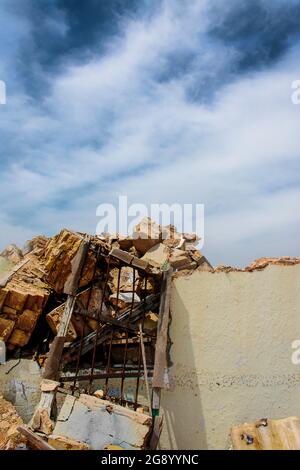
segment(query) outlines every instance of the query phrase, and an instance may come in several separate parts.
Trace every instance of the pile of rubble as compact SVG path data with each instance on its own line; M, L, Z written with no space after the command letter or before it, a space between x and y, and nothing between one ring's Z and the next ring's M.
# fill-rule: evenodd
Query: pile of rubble
M6 248L0 255L16 265L0 282L0 336L6 344L9 350L27 345L41 315L45 310L47 304L56 305L51 312L47 312L47 320L52 331L55 335L58 329L59 319L64 308L63 296L67 291L68 283L72 275L72 264L84 235L67 230L63 230L56 236L49 239L45 237L37 237L27 243L24 252L12 245ZM196 247L198 240L196 235L185 234L179 235L173 226L162 228L150 219L143 219L141 223L136 226L132 237L127 238L117 235L108 235L101 237L91 237L91 247L80 279L79 288L87 287L92 280L96 266L96 249L101 248L104 255L108 255L112 249L118 248L144 261L144 265L153 273L158 273L169 264L176 270L191 270L196 269L200 266L210 268L209 263ZM133 291L130 269L123 269L120 281L120 294L117 305L124 308L131 300L129 293ZM113 316L116 304L117 278L117 268L111 268L109 284L111 292L109 302L112 307L111 312ZM96 287L92 288L90 306L92 316L101 301L101 289ZM70 326L68 340L73 340L82 333L82 324L74 317ZM88 289L81 292L77 300L84 306L90 293ZM91 318L85 325L87 330L96 328ZM159 290L159 283L148 287L149 293ZM138 291L141 286L141 280L137 279ZM140 299L137 294L136 300Z
M17 413L13 405L0 396L0 450L12 450L18 448L22 448L26 444L26 440L18 430L18 427L24 423Z
M28 428L20 425L21 433L33 448L101 448L120 443L127 448L141 448L148 446L154 434L158 440L162 422L153 423L153 409L160 405L151 403L148 378L154 376L153 383L160 384L165 371L168 350L166 329L168 325L168 317L162 318L167 309L166 290L170 284L166 273L171 276L174 271L212 270L210 264L197 248L198 239L195 234L179 234L174 226L162 227L146 217L135 228L131 238L117 235L90 236L65 229L52 238L37 237L27 243L23 251L12 244L2 252L0 257L5 258L10 267L0 278L0 338L6 345L8 357L33 357L43 369L44 380L41 385L41 401ZM90 418L106 424L96 431L103 436L99 441L89 431L91 423L82 421L81 416L88 407ZM124 382L129 378L136 379L136 391L134 399L130 401L125 397ZM119 379L119 396L110 396L109 379ZM139 389L141 380L145 381L148 399L141 406ZM120 419L117 437L111 418L112 413ZM97 390L97 380L106 380L102 390ZM70 422L67 428L62 425L67 415ZM3 447L7 446L6 440L2 437ZM81 420L82 427L75 425Z
M290 266L300 264L299 258L285 256L280 258L260 258L256 260L248 266L244 268L239 268L228 266L219 266L214 269L214 272L227 272L225 273L234 272L251 272L255 271L264 270L268 265Z

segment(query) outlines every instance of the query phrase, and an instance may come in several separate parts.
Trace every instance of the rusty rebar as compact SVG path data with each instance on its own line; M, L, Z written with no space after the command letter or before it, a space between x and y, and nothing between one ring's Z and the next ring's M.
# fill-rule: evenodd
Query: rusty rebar
M125 369L127 361L128 347L128 342L129 334L130 333L126 332L126 342L124 356L123 370L123 374L121 382L121 403L122 405L124 395ZM136 272L134 267L133 269L133 281L132 283L133 287L132 296L132 300L131 304L130 311L127 322L129 326L132 313L134 305L135 293L135 280Z
M100 328L100 324L99 323L96 332L93 351L92 361L91 372L91 376L89 386L89 392L90 394L91 390L93 379L93 375L95 367L95 363L97 346L98 337ZM110 269L110 257L108 257L107 268L105 281L103 290L102 295L100 309L97 313L98 320L99 322L99 317L101 316L107 287Z

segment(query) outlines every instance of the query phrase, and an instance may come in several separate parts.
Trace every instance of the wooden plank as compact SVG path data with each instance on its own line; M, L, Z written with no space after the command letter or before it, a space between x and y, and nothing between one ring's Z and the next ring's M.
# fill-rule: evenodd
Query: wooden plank
M110 253L109 255L112 257L117 259L130 266L134 258L135 257L131 254L127 252L117 248L113 248Z
M130 370L125 372L121 371L113 371L108 373L104 372L98 372L93 374L93 378L94 380L110 378L122 378L124 373L124 378L137 378L138 376L142 377L144 376L144 372L140 372L140 375L137 370L131 371ZM69 382L74 382L75 377L76 377L76 381L88 381L90 378L90 374L85 375L71 376L70 375L61 377L61 381L62 383ZM152 377L153 374L152 371L148 371L148 377Z
M161 297L159 317L158 321L157 338L155 352L154 374L152 384L153 388L165 388L165 373L167 366L167 355L168 333L170 314L170 296L171 292L173 268L172 267L165 271L164 270L161 292Z
M19 432L25 436L29 442L29 443L34 449L41 450L56 450L46 442L39 436L30 430L27 426L23 425L22 425L17 428Z
M160 417L154 417L154 423L150 440L150 442L149 446L150 450L156 450L159 442L162 430L163 424L163 417L158 416Z
M73 262L73 276L71 276L70 280L66 286L66 291L69 295L67 299L57 335L50 348L49 355L47 360L43 378L53 380L57 380L59 376L59 368L62 356L64 344L65 342L69 326L76 302L76 296L80 281L80 276L88 253L89 243L89 238L88 236L83 239Z
M59 369L65 341L65 337L60 337L56 336L50 346L49 354L46 363L43 375L43 378L56 381L59 375Z
M75 305L76 301L76 296L72 295L69 295L66 302L64 312L61 319L57 335L57 337L66 337L68 332L68 330Z
M144 371L144 378L146 387L148 402L149 406L149 410L152 415L152 407L150 393L148 377L148 372L146 360L146 356L144 343L144 339L143 335L142 326L140 322L139 327L140 335L140 339L142 355Z
M123 345L127 343L128 344L135 344L140 342L140 339L138 338L131 338L125 339L125 338L123 339L113 339L111 343L113 345ZM144 338L143 341L143 343L147 343L152 342L152 339L150 338ZM107 345L111 344L110 343L110 340L105 343Z
M65 293L72 296L76 296L80 280L80 278L88 252L89 247L90 237L86 236L82 241L80 246L72 262L72 274L73 274L65 285Z
M125 264L129 266L135 267L136 269L144 271L147 271L149 264L148 262L139 258L138 258L127 252L117 248L113 248L110 253L110 256L121 261Z

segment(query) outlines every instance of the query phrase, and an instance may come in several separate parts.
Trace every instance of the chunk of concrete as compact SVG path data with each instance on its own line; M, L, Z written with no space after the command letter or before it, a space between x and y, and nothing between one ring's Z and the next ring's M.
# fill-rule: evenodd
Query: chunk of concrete
M30 359L21 359L20 362L16 359L12 359L0 366L0 394L15 407L17 412L26 424L31 419L35 409L40 399L41 392L40 388L41 376L41 370L37 363Z
M184 251L179 249L174 249L170 258L170 262L171 266L175 269L179 269L187 265L192 261L188 253Z
M152 421L150 417L141 413L137 413L129 409L92 396L82 394L79 398L67 395L58 417L53 436L62 436L86 444L93 450L101 450L110 445L120 446L125 449L131 450L135 450L143 448L147 437L150 431Z
M168 260L170 256L170 249L165 244L159 243L148 250L144 256L143 255L142 260L146 261L152 266L156 268L161 268Z
M161 227L148 217L145 217L136 227L135 225L134 231L132 236L133 240L133 244L136 249L144 255L149 249L157 244L161 241L162 237L162 231Z
M15 449L17 445L21 443L26 441L18 431L17 429L19 425L24 424L13 405L9 402L5 400L1 395L0 397L0 450L10 450Z

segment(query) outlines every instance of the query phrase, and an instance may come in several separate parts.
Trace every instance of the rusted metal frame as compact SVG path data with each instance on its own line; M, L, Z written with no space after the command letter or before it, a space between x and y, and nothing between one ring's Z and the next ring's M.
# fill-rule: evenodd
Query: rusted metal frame
M100 321L102 324L105 323L113 327L116 327L116 329L121 330L128 331L128 333L134 333L138 334L139 330L139 326L138 325L136 326L132 324L129 327L127 321L126 324L121 322L115 318L107 318L107 316L103 315L102 314ZM157 337L149 330L147 329L143 331L144 335L148 337L149 338L154 339Z
M133 323L136 314L138 319L140 317L139 313L140 309L142 314L144 310L156 308L159 304L159 294L152 294L147 297L143 306L140 305L140 304L133 309L133 315L131 319ZM121 313L118 317L114 319L102 314L101 316L99 315L99 323L110 323L118 328L122 325L123 320L127 320L130 312L130 307ZM98 322L98 319L96 319L92 316L89 316L84 310L77 312L77 314L85 316ZM77 342L75 341L73 345Z
M89 386L89 392L91 392L92 383L93 381L93 373L95 368L95 364L96 354L98 343L97 345L98 339L99 331L101 327L98 325L96 332L93 351L92 361L91 372L91 376ZM102 294L100 309L98 312L98 319L99 321L99 317L102 313L103 306L107 287L109 274L110 270L110 257L108 257L107 269L105 282L104 287Z
M108 400L113 403L118 403L120 400L120 398L116 397L113 395L107 395L106 398L106 400ZM64 386L58 388L58 390L59 392L65 395L71 395L69 391L68 390L63 388L63 387ZM128 407L132 407L134 404L134 402L127 400L124 399L123 401ZM139 407L143 408L146 411L148 411L148 406L142 405L144 404L139 404ZM101 377L100 378L101 380Z
M137 409L138 401L138 397L140 378L140 374L137 379L135 395L135 410ZM145 279L144 290L143 301L144 306L145 304L145 303L147 295L147 283L148 279L147 274L146 272ZM140 339L139 348L139 356L138 365L139 371L140 373L141 365L141 357L142 353L141 348L141 341ZM143 310L142 325L142 331L144 328L144 326L146 309Z
M130 333L126 332L126 342L124 356L123 370L123 374L121 382L121 405L123 400L124 392L125 372L125 368L127 363L128 343L129 334ZM130 311L128 318L128 325L130 324L130 320L132 315L134 305L135 291L135 283L136 271L134 267L133 269L133 286L132 299Z
M115 346L120 346L125 344L126 343L126 339L124 338L114 338L112 342L112 345ZM136 336L132 337L131 336L128 340L129 345L133 345L138 344L139 346L140 342L139 335ZM146 337L144 337L144 343L152 343L152 338ZM104 346L107 346L108 344L108 340L105 344L104 342Z
M111 357L112 347L113 337L113 333L114 331L112 327L112 329L110 337L110 339L108 358L106 369L106 373L108 374L110 369ZM116 309L116 313L118 313L119 307L118 309L119 294L120 286L120 282L121 276L122 266L119 266L118 276L117 289L117 294ZM105 389L105 395L107 395L108 391L108 385L109 377L106 378Z
M123 369L123 363L121 364L117 364L111 365L111 367L110 371L113 372L121 372ZM137 373L138 369L138 365L131 364L127 364L126 367L126 371L132 371L130 372L136 371ZM70 374L74 372L75 374L75 366L72 370L72 368L67 368L69 369L65 370L64 374L67 372ZM149 364L148 369L149 371L153 371L155 365ZM63 376L61 377L68 377L65 375L61 375ZM89 376L89 374L85 374L85 376ZM99 373L101 374L102 372L100 371ZM69 375L68 375L69 378L71 376Z
M112 403L120 404L122 406L126 405L126 406L130 407L134 407L134 402L123 398L122 402L121 403L120 397L116 397L112 395L107 397ZM149 410L148 406L143 404L138 404L138 407L143 408L144 410L148 412Z
M138 372L137 370L130 371L130 370L123 372L123 369L118 371L103 372L99 372L95 373L91 376L90 374L84 375L78 375L77 378L77 382L82 381L89 381L92 376L93 380L98 380L110 378L122 378L123 374L127 378L135 378L139 376L139 375L143 377L144 376L144 372L142 371ZM65 376L60 378L60 382L62 383L71 382L74 380L74 376ZM153 375L153 371L149 370L151 371L148 371L148 376L152 376Z
M145 305L147 309L151 309L156 308L159 303L159 294L152 294L147 297ZM90 350L93 346L90 344L93 342L96 335L95 331L87 335L84 339L84 344L82 354L84 354ZM104 324L101 328L101 336L98 335L97 345L102 343L107 340L110 333L110 329ZM139 305L133 310L133 314L131 320L131 324L137 322L141 318L144 311L144 307L141 311L141 305ZM115 321L120 323L124 320L128 318L130 311L130 309L121 314ZM76 351L76 350L79 345L78 341L75 341L69 348L69 353L72 354L72 351Z
M99 259L100 254L102 250L102 246L100 245L96 253L96 260L94 268L93 275L92 280L93 278L92 284L91 284L88 296L87 306L86 308L88 312L89 308L89 307L93 291L95 276L97 271L97 267ZM76 379L78 375L79 371L81 355L82 351L83 343L84 336L85 322L83 322L82 327L82 333L80 343L80 348L77 360L75 378L74 377L73 390L73 394L76 387Z

